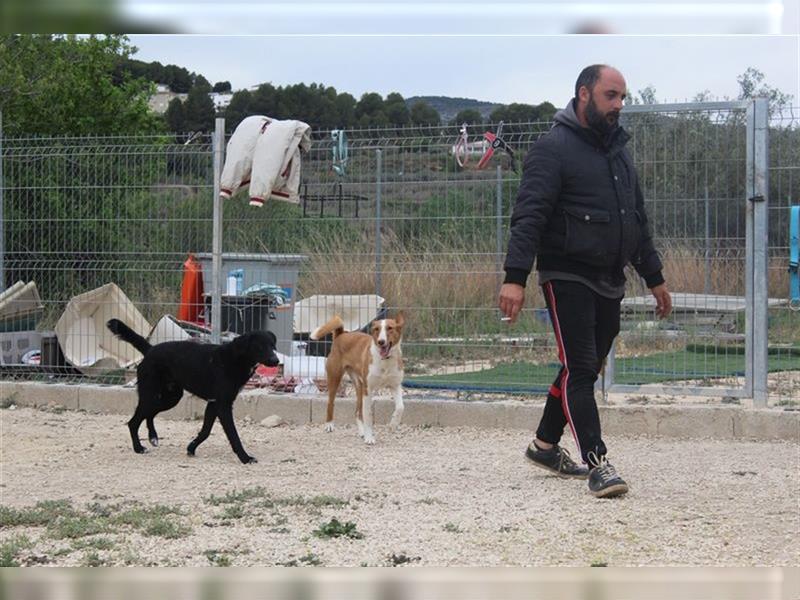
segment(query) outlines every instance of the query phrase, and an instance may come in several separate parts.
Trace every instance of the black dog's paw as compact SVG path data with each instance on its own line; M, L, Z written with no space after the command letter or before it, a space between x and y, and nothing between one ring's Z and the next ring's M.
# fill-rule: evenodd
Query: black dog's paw
M187 447L186 452L187 450L187 455L191 456L195 456L195 447L191 444Z
M159 444L159 438L157 437L153 437L149 438L149 441L152 446L157 447Z
M243 464L254 464L258 462L258 461L255 457L246 455L240 457L239 456L240 460Z
M138 454L144 454L148 453L148 449L142 446L143 447L137 448L135 448L134 451Z

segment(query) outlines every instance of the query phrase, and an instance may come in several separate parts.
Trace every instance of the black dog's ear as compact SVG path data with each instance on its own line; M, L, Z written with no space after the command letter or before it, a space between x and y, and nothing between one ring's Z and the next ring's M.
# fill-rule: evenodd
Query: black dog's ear
M271 331L267 331L266 333L273 345L277 345L277 339L275 334Z

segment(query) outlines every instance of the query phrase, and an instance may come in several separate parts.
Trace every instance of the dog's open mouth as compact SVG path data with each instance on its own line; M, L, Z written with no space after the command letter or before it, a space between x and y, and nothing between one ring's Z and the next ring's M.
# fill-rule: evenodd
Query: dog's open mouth
M382 359L385 359L389 357L392 347L392 343L388 343L384 345L379 347L379 352Z

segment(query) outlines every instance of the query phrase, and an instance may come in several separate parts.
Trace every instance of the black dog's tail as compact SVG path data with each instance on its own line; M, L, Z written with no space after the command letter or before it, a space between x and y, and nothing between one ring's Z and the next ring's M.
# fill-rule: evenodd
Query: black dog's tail
M116 319L110 319L107 323L108 329L118 337L134 346L138 351L144 355L152 348L152 345L144 338L138 334L120 320Z

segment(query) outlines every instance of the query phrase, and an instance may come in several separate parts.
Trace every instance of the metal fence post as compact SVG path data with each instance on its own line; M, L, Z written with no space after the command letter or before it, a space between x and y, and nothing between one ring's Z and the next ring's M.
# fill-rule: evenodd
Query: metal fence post
M4 187L3 164L3 128L2 111L0 111L0 293L6 289L5 278L5 268L4 260L5 238L4 234L5 230L4 209Z
M754 263L754 229L753 225L754 215L754 205L748 199L754 196L754 165L753 158L755 123L755 102L749 102L746 111L746 181L745 190L746 194L745 205L746 218L745 237L745 387L744 391L745 397L753 398L753 339L754 317L754 279L753 275Z
M767 210L768 184L768 103L766 99L759 98L751 101L747 108L747 171L746 188L747 192L746 209L747 222L746 233L746 268L745 379L746 394L753 399L755 407L765 407L767 402L768 350L768 309Z
M502 273L503 259L503 233L502 226L503 210L502 189L503 179L501 166L497 164L496 171L496 256L497 288L499 293L503 277Z
M375 237L376 268L375 279L375 294L379 296L381 295L382 250L381 229L382 187L382 151L376 148L376 214Z
M768 102L766 98L758 98L753 101L754 109L754 144L752 157L754 174L753 181L753 191L749 201L753 208L753 285L754 297L753 320L753 399L755 407L766 407L768 396L768 267L768 196L769 192L768 177L769 170L768 129L769 125Z
M711 292L711 253L712 253L710 237L710 211L708 186L706 184L704 192L705 233L704 250L704 272L705 276L704 281L704 294L709 295Z
M214 178L213 193L212 267L212 342L219 343L221 331L221 281L222 227L222 217L220 191L225 139L225 118L216 118L215 123L215 129L212 141L213 165L213 174Z

